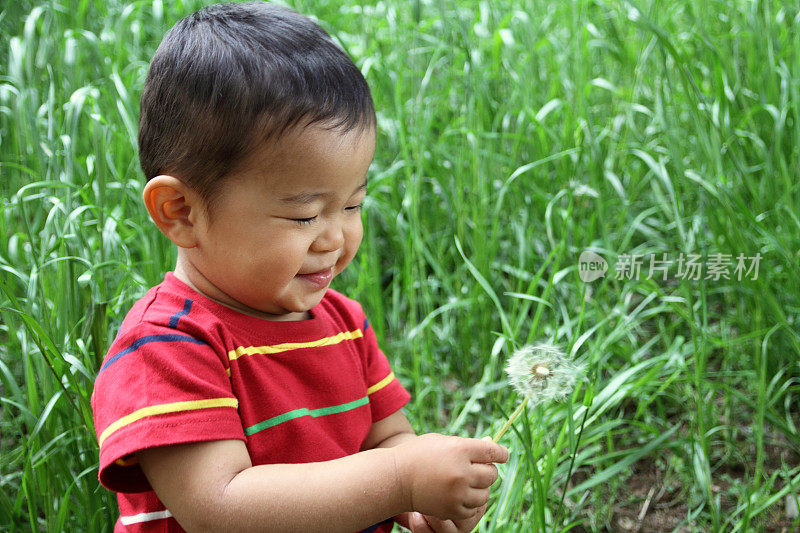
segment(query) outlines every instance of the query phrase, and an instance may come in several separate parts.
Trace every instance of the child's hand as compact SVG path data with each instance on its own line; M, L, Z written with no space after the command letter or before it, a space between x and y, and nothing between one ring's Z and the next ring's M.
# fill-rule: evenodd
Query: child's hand
M486 510L486 504L479 508L477 512L473 517L462 520L441 520L433 516L427 515L423 515L417 512L409 513L409 529L414 533L468 533L472 531L484 515Z
M425 434L409 440L393 448L402 490L408 508L440 519L463 522L476 516L489 499L489 488L498 477L497 468L491 463L507 461L509 454L506 448L487 439L482 440L431 434Z

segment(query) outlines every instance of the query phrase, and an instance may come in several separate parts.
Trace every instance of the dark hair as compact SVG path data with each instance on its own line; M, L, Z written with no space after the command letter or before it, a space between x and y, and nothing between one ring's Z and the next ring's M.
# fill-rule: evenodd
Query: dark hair
M290 9L261 2L211 5L177 22L164 38L153 57L142 92L138 135L140 163L147 180L164 173L176 175L199 193L209 209L223 176L234 170L256 143L278 138L291 127L316 123L345 132L357 127L364 129L375 125L374 106L366 80L353 62L316 23Z

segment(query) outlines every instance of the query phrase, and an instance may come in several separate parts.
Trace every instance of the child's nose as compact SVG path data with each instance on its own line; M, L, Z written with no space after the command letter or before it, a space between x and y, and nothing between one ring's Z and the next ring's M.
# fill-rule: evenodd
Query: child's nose
M325 224L323 230L314 242L313 247L316 251L326 252L327 251L334 251L340 249L345 243L344 232L342 223L338 220L331 220Z

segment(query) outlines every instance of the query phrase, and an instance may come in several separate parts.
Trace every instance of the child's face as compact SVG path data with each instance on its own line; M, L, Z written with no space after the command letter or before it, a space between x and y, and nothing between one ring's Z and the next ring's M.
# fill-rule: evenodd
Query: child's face
M197 246L184 252L189 264L186 273L193 285L208 296L243 312L270 319L291 320L307 318L309 310L320 302L332 279L351 262L361 242L363 232L360 207L366 192L366 173L374 155L375 133L373 129L363 132L357 130L344 134L313 125L290 133L274 145L257 150L245 163L242 170L227 178L209 221L204 215L197 215Z

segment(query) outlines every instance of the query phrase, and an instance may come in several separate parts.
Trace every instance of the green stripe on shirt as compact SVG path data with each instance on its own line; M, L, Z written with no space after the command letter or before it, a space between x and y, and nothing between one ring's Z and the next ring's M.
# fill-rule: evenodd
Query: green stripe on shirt
M345 412L359 407L369 403L369 397L365 396L356 400L342 404L310 410L306 408L295 409L268 419L245 429L245 434L249 436L261 431L285 422L304 416L318 417Z

